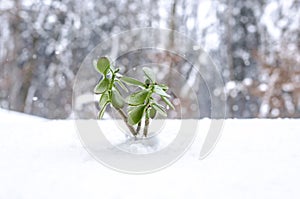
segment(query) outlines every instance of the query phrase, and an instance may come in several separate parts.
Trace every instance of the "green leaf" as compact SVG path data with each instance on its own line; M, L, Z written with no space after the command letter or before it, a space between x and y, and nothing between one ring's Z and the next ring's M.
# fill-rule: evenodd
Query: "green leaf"
M159 88L160 87L165 91L169 90L168 89L168 86L164 84L159 84Z
M156 85L154 87L154 92L161 96L170 97L170 95L165 92L160 86Z
M128 90L124 84L118 79L115 79L115 80L118 84L124 91L128 92Z
M98 117L98 119L102 119L107 106L109 102L107 102L99 112Z
M94 89L94 93L99 94L103 93L104 92L108 89L109 83L109 79L105 78L104 79L103 78L97 86L96 84L96 87Z
M128 106L127 111L128 113L132 111L136 106Z
M155 75L151 69L147 67L143 67L143 71L147 78L148 78L153 82L157 81L155 80L155 78L156 80Z
M118 73L120 70L120 68L116 68L114 71L114 73Z
M153 108L152 107L148 109L148 113L151 119L155 118L157 111Z
M149 110L146 110L145 118L147 119L151 119L150 118Z
M144 112L146 106L144 105L140 105L142 106L138 106L133 108L132 109L128 114L128 121L130 125L134 125L140 122L143 116Z
M163 106L159 104L155 103L151 104L151 105L157 112L163 116L165 116L166 118L167 114Z
M110 95L106 92L102 94L100 98L99 103L100 108L103 108L106 103L110 101L109 96Z
M124 106L124 100L120 94L116 89L112 89L112 96L111 101L112 105L116 108L123 108Z
M149 91L147 90L142 90L138 92L132 94L126 98L126 102L130 105L136 106L139 105L144 104L145 101L148 95Z
M148 86L149 86L151 82L150 81L148 78L145 80L145 85Z
M132 85L134 85L144 87L145 86L144 83L143 83L136 79L128 77L127 77L124 76L120 78L120 80L127 84Z
M107 71L108 68L109 70L110 66L110 62L108 58L106 57L102 57L98 59L96 68L99 73L106 75Z
M116 85L113 85L113 88L119 92L120 93L121 93L119 89Z
M174 110L175 110L175 107L173 105L166 97L162 96L161 95L162 100L170 107Z

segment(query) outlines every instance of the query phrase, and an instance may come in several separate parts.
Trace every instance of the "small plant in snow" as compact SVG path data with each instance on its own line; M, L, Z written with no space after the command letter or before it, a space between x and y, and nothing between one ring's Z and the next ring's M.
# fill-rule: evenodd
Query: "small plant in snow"
M143 135L147 138L150 119L154 119L157 114L167 117L166 107L158 103L155 97L155 95L159 97L164 101L166 105L174 109L174 107L169 100L170 96L167 92L168 88L166 85L157 83L154 73L150 68L144 67L143 70L145 77L144 83L134 78L124 76L119 73L119 68L114 69L107 57L101 57L95 65L96 70L102 75L102 79L96 86L94 90L94 94L101 94L99 102L100 109L98 117L100 119L102 118L107 106L110 105L118 112L130 131L132 135L136 137L140 132L142 125L142 121L144 121ZM130 86L134 86L139 88L139 90L131 94L124 99L118 89L117 84L128 93L128 90L124 84L124 83ZM122 111L126 103L127 105L127 112Z

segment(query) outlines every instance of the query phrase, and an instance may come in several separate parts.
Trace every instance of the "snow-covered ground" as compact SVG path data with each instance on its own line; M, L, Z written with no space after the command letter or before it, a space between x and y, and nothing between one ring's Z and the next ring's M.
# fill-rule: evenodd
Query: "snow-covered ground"
M233 199L251 199L255 198L268 199L280 199L284 198L295 199L300 198L300 120L293 119L261 120L257 119L249 120L226 120L221 137L214 151L204 160L198 159L202 141L205 136L200 133L192 146L180 160L166 169L154 173L143 175L132 175L120 173L110 169L97 162L82 146L76 132L74 121L53 121L11 112L0 110L0 199L37 199L70 198L74 199L85 198L91 199L95 198L99 199L170 199L197 199L201 198L210 199L224 198ZM199 121L199 131L207 130L209 123L209 119Z

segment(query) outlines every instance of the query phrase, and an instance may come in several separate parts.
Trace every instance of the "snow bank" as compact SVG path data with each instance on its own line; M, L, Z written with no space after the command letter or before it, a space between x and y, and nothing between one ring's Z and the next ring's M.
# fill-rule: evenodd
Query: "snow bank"
M140 199L160 199L170 198L174 199L223 198L237 199L244 198L280 199L284 198L295 199L300 197L300 192L298 187L300 183L300 120L289 120L285 119L271 120L226 120L221 138L214 151L205 160L198 160L201 144L205 135L201 133L207 130L209 123L208 119L199 121L199 135L192 146L182 158L170 167L155 173L144 175L130 175L116 172L103 166L91 157L82 146L77 136L74 121L51 121L16 113L0 110L0 198L11 199L70 198L74 199L85 198L117 199L121 198ZM105 121L101 121L105 126Z
M10 111L8 110L0 109L0 121L1 123L8 122L15 122L13 121L20 122L24 122L31 121L29 122L36 120L42 121L43 120L45 121L46 119L35 116L29 115L22 113Z

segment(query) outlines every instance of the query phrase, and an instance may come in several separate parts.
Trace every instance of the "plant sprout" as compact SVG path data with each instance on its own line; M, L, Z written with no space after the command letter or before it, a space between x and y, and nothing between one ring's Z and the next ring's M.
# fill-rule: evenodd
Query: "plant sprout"
M154 73L150 68L144 67L143 70L145 77L144 83L136 79L119 74L119 69L113 69L108 58L102 56L97 62L95 69L103 76L100 82L96 86L94 90L94 94L101 94L99 102L100 109L98 117L100 120L103 116L107 106L110 105L118 112L130 131L132 135L136 137L139 133L142 125L142 121L144 120L144 129L143 135L147 138L150 121L150 119L154 119L157 113L165 117L167 116L166 107L158 103L154 95L159 96L165 103L165 104L173 109L175 109L173 105L169 100L170 96L167 92L168 88L166 85L157 83ZM138 87L139 90L129 95L125 100L118 89L117 84L128 93L128 90L123 82L128 85ZM127 103L127 114L122 110Z

